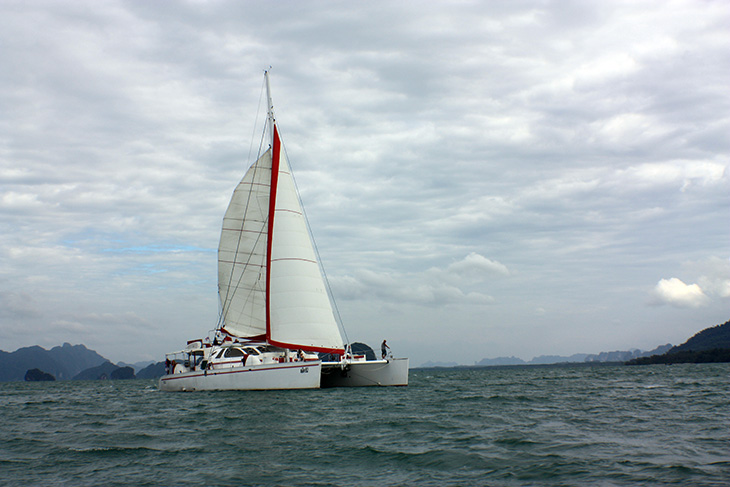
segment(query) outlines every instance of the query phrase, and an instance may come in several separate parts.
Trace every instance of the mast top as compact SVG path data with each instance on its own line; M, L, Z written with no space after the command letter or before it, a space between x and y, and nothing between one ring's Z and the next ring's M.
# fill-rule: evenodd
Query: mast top
M269 79L269 70L264 70L266 87L267 99L267 124L269 131L270 136L273 138L274 131L275 119L273 108L273 102L271 96L270 84Z

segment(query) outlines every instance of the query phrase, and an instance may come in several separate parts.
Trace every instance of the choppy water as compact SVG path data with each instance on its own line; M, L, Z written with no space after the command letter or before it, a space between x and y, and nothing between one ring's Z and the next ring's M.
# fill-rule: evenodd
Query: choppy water
M300 391L161 393L152 381L23 383L0 383L0 485L223 485L388 486L392 485L579 486L669 485L716 486L730 485L730 364L660 366L546 367L413 370L408 388L371 388Z

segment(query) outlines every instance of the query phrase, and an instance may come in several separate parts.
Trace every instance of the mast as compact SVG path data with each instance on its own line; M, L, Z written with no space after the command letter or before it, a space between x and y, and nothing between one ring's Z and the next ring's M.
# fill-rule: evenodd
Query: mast
M267 242L266 265L266 287L265 294L266 316L266 341L272 344L271 315L271 268L273 247L274 225L275 215L276 211L280 156L280 148L281 144L275 122L273 111L273 104L271 96L268 71L265 71L265 75L267 94L267 119L271 144L272 155L270 188L268 221Z
M270 84L269 79L269 71L265 69L265 79L267 99L267 125L268 131L272 145L273 145L274 131L275 120L273 108L273 102L271 96Z

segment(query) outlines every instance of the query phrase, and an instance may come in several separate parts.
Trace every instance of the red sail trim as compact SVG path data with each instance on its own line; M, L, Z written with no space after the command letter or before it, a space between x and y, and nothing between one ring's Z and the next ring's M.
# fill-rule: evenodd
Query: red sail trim
M307 346L299 344L295 344L282 342L277 341L267 338L267 342L272 345L293 350L298 350L300 349L304 351L316 352L329 353L343 355L344 353L344 348L331 348L323 347Z
M274 221L280 160L280 139L277 127L274 123L273 128L274 132L273 137L271 178L269 203L268 226L267 245L266 268L266 338L267 342L271 343L271 277L271 261L273 238Z

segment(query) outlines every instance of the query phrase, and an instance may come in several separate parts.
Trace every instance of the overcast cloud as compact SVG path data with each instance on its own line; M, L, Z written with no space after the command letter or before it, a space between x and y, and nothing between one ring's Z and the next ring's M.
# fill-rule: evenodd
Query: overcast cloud
M221 220L232 191L248 165L264 70L272 65L272 92L283 137L349 339L376 346L383 338L416 366L430 359L470 364L485 357L585 353L680 343L699 330L730 319L730 4L724 1L284 2L0 1L0 350L81 342L116 362L156 359L210 330L217 322L216 252Z

